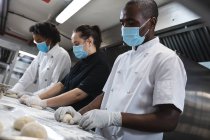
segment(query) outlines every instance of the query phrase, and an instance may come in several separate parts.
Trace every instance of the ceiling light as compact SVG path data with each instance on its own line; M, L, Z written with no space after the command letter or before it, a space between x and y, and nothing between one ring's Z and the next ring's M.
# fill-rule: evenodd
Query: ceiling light
M77 12L88 3L92 0L73 0L60 14L56 17L56 21L61 24L63 23Z

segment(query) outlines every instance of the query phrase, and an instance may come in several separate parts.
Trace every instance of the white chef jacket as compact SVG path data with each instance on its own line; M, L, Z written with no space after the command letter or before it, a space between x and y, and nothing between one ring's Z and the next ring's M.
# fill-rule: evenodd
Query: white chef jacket
M176 106L179 110L183 111L185 94L185 87L187 79L185 69L182 62L175 52L169 49L160 43L158 36L156 38L144 44L139 46L136 51L133 49L119 56L116 60L113 67L110 75L103 89L104 93L104 97L102 102L101 109L104 109L115 112L123 112L137 114L144 114L153 113L155 110L155 105L164 104L172 104ZM97 129L96 132L100 134L110 140L161 140L163 136L163 133L155 133L143 132L126 128L112 126L101 129Z
M46 90L51 86L64 78L70 71L71 64L71 60L69 55L68 52L61 47L57 44L47 53L39 52L37 57L34 59L21 78L15 85L12 89L14 91L23 91L29 86L35 82L33 81L37 81L38 87L38 88L34 94L40 94L40 93L45 91Z

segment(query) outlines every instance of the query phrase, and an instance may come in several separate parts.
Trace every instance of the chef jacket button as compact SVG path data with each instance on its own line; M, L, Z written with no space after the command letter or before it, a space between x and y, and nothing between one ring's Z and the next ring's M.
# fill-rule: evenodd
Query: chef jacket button
M116 72L119 74L122 72L120 71Z
M44 80L47 81L47 79Z
M48 67L47 70L50 70Z
M53 56L50 57L53 58Z
M128 91L127 94L130 94L132 92Z
M138 74L138 72L135 72L135 74Z

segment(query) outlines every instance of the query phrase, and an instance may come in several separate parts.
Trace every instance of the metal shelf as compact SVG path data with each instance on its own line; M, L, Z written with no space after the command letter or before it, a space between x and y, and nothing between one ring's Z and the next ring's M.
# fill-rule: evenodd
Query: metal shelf
M17 58L20 48L21 47L16 44L5 40L0 39L0 47L1 49L5 49L10 51L10 53L8 57L6 62L4 62L0 61L0 66L4 66L2 67L6 70L3 73L4 77L3 78L2 83L7 84L8 84L11 77L11 75L13 71L14 66L16 62Z

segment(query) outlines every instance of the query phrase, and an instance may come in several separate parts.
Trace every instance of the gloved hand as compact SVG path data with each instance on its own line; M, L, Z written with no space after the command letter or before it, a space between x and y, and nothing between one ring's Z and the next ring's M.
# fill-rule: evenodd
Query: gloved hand
M26 99L32 96L27 95L24 95L19 98L19 102L23 104L26 104Z
M16 90L15 91L12 89L8 89L5 94L13 95L17 95L18 98L22 97L24 95L28 95L32 96L33 94L34 93L24 91L20 91Z
M79 123L79 127L80 125L83 129L88 130L95 128L102 128L110 126L121 126L122 122L122 120L121 113L119 112L110 112L106 110L101 110L96 109L92 110L84 114L81 119Z
M13 95L17 95L18 98L22 96L24 93L19 91L15 91L12 89L8 89L5 94L8 95L6 94Z
M61 107L56 110L54 116L57 121L62 121L65 115L66 114L70 114L72 117L72 119L70 123L72 126L72 124L76 124L80 121L81 117L81 114L74 109L73 107L69 106L67 107Z
M46 100L42 100L38 97L40 96L33 96L29 97L25 99L25 103L26 105L31 107L34 106L38 106L44 108L48 107L47 106L47 101Z

